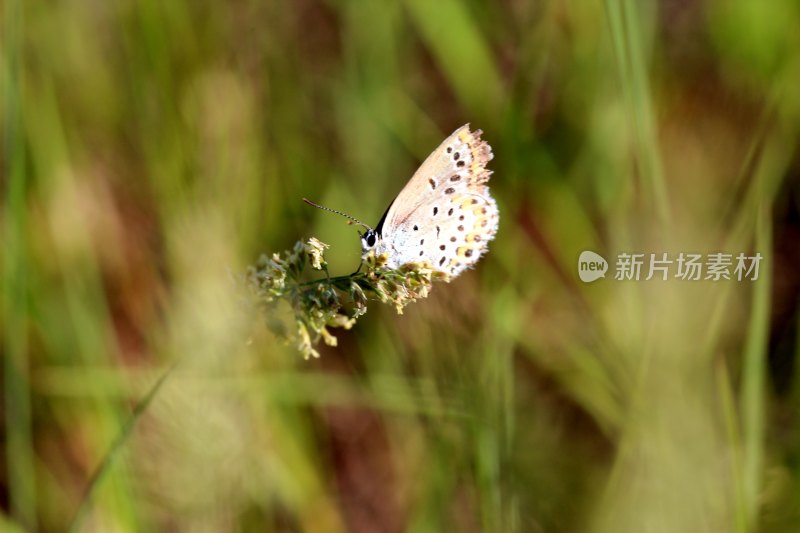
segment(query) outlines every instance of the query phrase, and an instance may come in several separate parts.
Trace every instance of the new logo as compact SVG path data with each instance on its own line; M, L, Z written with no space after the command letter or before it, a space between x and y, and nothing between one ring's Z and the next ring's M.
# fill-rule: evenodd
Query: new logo
M581 253L578 262L578 271L580 279L584 282L589 283L594 281L600 278L604 278L608 268L608 262L601 256L595 252L586 250Z

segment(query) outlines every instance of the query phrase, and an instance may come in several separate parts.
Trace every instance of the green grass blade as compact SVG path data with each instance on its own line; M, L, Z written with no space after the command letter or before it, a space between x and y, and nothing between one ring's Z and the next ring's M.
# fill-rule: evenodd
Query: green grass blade
M4 257L2 284L2 302L6 323L4 368L5 388L6 457L8 472L8 485L11 513L14 519L32 530L37 528L35 455L33 445L27 332L28 328L26 235L27 229L26 197L27 183L26 159L22 128L22 107L20 85L20 54L22 19L22 3L10 0L5 5L4 44L7 55L7 69L4 84L5 125L3 143L7 155L5 173L9 181L5 204L5 233L3 237Z
M743 464L742 471L744 496L747 514L750 524L754 524L759 504L759 496L763 475L765 426L765 391L768 332L770 316L770 294L772 278L771 265L771 237L772 227L769 208L762 205L758 213L756 225L756 249L763 254L760 277L753 289L752 307L744 353L741 392L741 407L743 442Z
M606 0L606 7L613 46L619 67L622 87L634 133L639 171L646 181L644 185L649 193L657 215L662 224L670 221L670 208L656 130L644 39L643 35L641 6L632 0Z
M128 440L137 422L147 409L156 395L167 379L175 370L180 360L177 360L170 368L166 370L134 408L121 430L90 479L78 509L68 529L71 533L79 531L91 507L93 496L107 475L115 459Z
M497 107L502 103L502 85L496 65L492 58L489 45L464 3L453 0L442 0L435 2L424 0L407 0L406 5L413 21L434 56L460 102L475 118L476 124L487 124L492 117L502 116Z

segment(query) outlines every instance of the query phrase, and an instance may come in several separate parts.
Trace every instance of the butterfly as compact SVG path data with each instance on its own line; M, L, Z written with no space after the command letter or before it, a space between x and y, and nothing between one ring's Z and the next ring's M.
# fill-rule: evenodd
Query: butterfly
M494 157L490 145L481 139L481 130L470 131L468 123L451 134L426 159L390 205L374 229L346 215L367 230L361 236L362 260L372 252L378 255L386 254L386 268L395 269L411 263L426 264L433 270L455 277L474 265L488 249L488 242L494 238L498 229L499 213L497 204L490 194L487 183L492 173L485 166ZM310 205L319 206L306 200Z
M498 228L499 214L497 204L490 194L487 183L492 173L485 166L493 157L491 146L480 138L481 130L470 131L468 124L454 131L422 164L388 208L375 229L366 231L361 238L363 257L373 250L376 255L387 254L387 268L397 268L409 263L429 263L433 269L454 277L475 264L486 251Z

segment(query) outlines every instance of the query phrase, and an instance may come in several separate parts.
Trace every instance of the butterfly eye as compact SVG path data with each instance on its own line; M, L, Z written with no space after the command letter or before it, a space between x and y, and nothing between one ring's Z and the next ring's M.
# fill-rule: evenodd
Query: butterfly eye
M368 247L372 247L375 245L376 239L374 232L369 232L366 237L366 243Z

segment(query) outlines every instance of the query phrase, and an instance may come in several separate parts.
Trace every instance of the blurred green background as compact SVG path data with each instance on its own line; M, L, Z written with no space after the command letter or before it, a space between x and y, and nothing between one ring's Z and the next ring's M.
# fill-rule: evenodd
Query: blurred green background
M180 0L40 1L5 0L2 5L2 175L0 179L0 334L2 413L0 420L0 531L258 531L783 532L800 528L800 385L797 380L800 267L800 31L800 7L795 0L529 1L332 0L196 2ZM469 121L494 148L492 189L501 211L499 234L479 266L398 315L376 302L353 330L339 333L339 346L308 362L269 335L259 318L244 312L232 279L257 258L314 235L330 245L331 274L349 274L359 262L360 247L354 227L300 202L306 196L374 224L420 162L453 130ZM579 281L576 258L589 248L612 260L619 252L759 252L765 257L758 282Z

